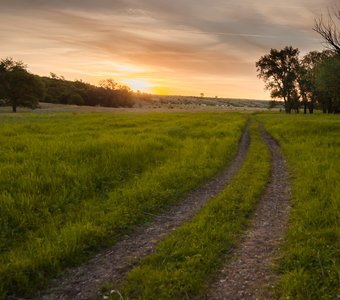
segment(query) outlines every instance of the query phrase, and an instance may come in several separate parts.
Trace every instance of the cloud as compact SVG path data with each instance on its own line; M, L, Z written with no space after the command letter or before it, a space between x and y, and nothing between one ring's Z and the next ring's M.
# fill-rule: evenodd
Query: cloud
M213 81L225 82L234 88L230 83L233 79L253 81L255 86L259 85L254 66L255 61L271 48L279 48L289 45L298 47L304 52L321 48L318 37L312 30L314 17L327 7L334 4L334 0L291 0L284 2L277 0L240 1L232 0L188 0L184 1L146 0L75 0L71 1L33 0L12 0L0 2L0 38L2 42L2 52L7 55L19 57L32 66L34 70L45 74L51 71L57 71L67 76L86 77L90 80L96 80L101 76L112 74L126 80L134 76L142 76L162 81L176 82L179 77L182 84L196 86L203 74L214 79L209 81L212 90L221 86ZM265 95L262 90L257 93Z

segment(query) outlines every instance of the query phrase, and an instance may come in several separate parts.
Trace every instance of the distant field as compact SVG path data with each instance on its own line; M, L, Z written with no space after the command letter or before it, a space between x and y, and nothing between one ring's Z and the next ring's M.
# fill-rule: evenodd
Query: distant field
M162 95L155 95L150 98L152 104L154 108L161 107L189 109L217 109L229 111L236 110L243 111L247 110L254 111L267 111L269 108L269 100L263 100L241 99L210 97L203 97ZM282 108L283 107L277 104L277 109Z
M0 122L0 297L8 294L27 295L44 285L47 279L57 274L67 266L78 264L98 248L112 245L137 224L148 220L150 215L179 200L184 194L209 178L231 161L246 120L246 115L210 113L184 114L91 114L34 114L2 115Z
M36 113L63 112L122 112L171 112L204 111L218 111L231 112L235 111L244 112L256 112L282 109L282 105L277 104L275 108L269 108L269 101L265 100L236 99L218 98L208 98L176 96L149 96L144 100L137 100L133 108L115 108L96 106L83 106L47 103L40 103L38 108L32 111ZM11 113L11 107L0 107L0 112ZM18 112L28 112L33 110L27 108L19 107Z

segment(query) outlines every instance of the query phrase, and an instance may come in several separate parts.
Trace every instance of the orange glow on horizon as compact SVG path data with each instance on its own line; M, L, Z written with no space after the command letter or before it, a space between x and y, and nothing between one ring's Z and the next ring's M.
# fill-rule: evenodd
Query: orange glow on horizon
M218 1L213 5L208 1L96 1L44 1L45 5L39 5L41 1L14 0L16 1L0 1L0 14L1 58L12 57L27 64L30 72L42 76L48 76L52 72L69 80L82 80L97 86L100 80L111 79L118 84L124 84L136 92L164 95L176 95L200 97L201 92L207 97L257 99L270 99L270 92L264 89L266 84L257 76L256 62L271 49L280 49L285 46L290 45L300 49L301 56L313 50L321 51L323 47L318 34L312 30L315 18L323 12L327 14L327 7L332 7L335 0L295 0L285 4L278 1Z
M125 80L123 83L129 86L132 90L136 92L138 91L144 93L151 93L153 89L151 88L155 85L150 82L144 80L134 79L128 79L130 80Z
M152 90L152 94L161 95L168 95L169 93L165 88L161 87L154 87Z

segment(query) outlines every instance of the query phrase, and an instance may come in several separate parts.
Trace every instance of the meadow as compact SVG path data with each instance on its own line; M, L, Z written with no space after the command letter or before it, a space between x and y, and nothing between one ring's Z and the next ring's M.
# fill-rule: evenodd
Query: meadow
M273 267L279 279L276 283L276 298L281 299L334 299L340 295L340 232L339 228L340 210L340 185L339 181L340 169L340 121L338 117L321 115L307 116L272 114L259 114L253 118L262 123L265 127L278 141L287 160L292 190L291 195L291 211L286 235L281 250ZM127 299L204 299L204 293L208 288L210 280L219 269L223 260L229 261L229 253L248 220L258 198L268 179L269 161L267 150L259 138L253 124L251 129L252 143L245 163L230 185L226 186L225 190L215 198L210 200L206 207L189 222L178 228L175 232L159 243L155 253L141 261L137 267L130 271L121 286L111 286L112 290L117 290ZM120 299L114 293L111 299ZM247 189L243 188L247 182Z
M291 187L291 208L288 227L275 268L279 278L277 285L277 297L281 299L335 299L340 293L340 232L339 228L340 210L340 118L335 115L289 115L274 113L247 114L206 112L191 113L59 113L0 115L0 299L10 295L29 297L68 267L79 265L98 252L113 245L140 225L151 221L153 215L165 212L168 207L184 198L190 191L203 184L229 164L235 156L242 131L250 118L251 144L245 162L231 182L220 194L210 200L194 217L158 243L155 253L139 261L118 287L109 283L108 290L118 288L127 299L175 299L203 297L211 279L224 262L228 261L241 233L245 230L269 177L270 155L259 135L258 123L263 124L267 131L278 141L287 162Z
M151 215L159 212L180 199L188 192L214 175L231 161L236 152L241 133L247 119L247 115L210 113L184 114L118 114L20 114L13 116L2 114L0 122L0 297L5 297L12 294L26 296L45 286L49 279L59 274L67 267L79 264L98 250L112 245L139 224L147 222Z
M155 254L152 255L141 261L139 265L128 274L126 279L118 289L125 299L190 299L203 296L207 290L210 277L221 267L225 254L230 252L234 246L240 233L245 229L252 211L253 211L269 179L270 167L270 156L269 151L259 135L258 124L252 123L250 127L251 143L245 162L231 183L217 196L209 201L205 207L189 222L185 224L158 244ZM116 295L112 295L112 299L119 299ZM247 188L243 187L247 182Z
M279 141L286 158L291 176L292 193L291 202L291 210L288 231L277 267L277 271L281 276L278 294L282 299L336 299L340 294L340 180L340 120L338 115L322 115L318 114L310 116L264 114L257 118L265 124L266 129Z

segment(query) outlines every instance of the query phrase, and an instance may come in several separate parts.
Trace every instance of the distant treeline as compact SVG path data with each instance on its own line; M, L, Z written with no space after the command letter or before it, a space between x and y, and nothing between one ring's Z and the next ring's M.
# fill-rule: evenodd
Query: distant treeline
M119 85L111 79L107 79L100 82L100 86L95 86L80 80L74 81L69 81L52 73L51 72L51 77L40 77L40 79L43 83L45 87L45 96L41 101L50 103L67 104L82 105L112 107L132 107L134 104L134 94L127 86Z
M98 87L80 80L72 81L67 80L62 76L51 73L50 77L42 77L31 73L27 71L27 66L21 61L15 61L11 58L0 59L0 106L11 106L14 113L19 106L34 108L38 106L39 102L45 102L59 104L67 104L110 107L133 107L135 100L145 100L151 96L143 93L135 93L128 87L117 83L112 79L101 80Z

